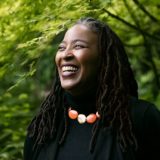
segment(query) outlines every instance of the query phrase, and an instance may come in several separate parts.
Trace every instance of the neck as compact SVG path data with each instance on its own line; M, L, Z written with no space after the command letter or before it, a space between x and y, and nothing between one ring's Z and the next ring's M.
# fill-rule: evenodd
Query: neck
M85 94L77 96L74 96L67 92L65 92L65 96L68 107L72 107L71 108L76 110L80 113L86 114L95 113L96 111L96 93L94 92L92 92Z

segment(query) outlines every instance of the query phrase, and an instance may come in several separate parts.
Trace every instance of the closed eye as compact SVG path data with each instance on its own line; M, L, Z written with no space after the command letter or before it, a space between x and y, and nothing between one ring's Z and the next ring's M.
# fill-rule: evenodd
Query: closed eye
M58 51L64 51L66 47L64 46L60 46L62 45L58 46Z
M82 45L78 45L78 44L74 46L75 49L79 49L86 48L86 46Z

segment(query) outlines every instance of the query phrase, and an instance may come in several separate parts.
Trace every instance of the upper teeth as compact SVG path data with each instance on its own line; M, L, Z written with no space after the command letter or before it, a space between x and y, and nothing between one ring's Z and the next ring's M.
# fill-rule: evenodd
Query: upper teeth
M65 71L74 71L78 70L78 68L71 66L63 66L62 69L63 73Z

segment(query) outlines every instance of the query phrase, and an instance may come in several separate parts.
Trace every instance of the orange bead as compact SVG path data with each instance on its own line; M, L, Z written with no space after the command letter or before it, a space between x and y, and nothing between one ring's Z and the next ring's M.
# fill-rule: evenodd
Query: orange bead
M96 114L90 114L89 116L88 114L86 121L89 123L94 123L95 122L97 118Z
M76 119L78 116L78 112L74 110L70 110L69 109L68 114L71 119Z

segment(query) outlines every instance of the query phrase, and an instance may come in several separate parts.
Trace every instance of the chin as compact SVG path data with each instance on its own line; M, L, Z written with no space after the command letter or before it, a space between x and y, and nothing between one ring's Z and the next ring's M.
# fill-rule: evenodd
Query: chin
M74 90L76 87L76 85L73 85L61 84L62 88L67 91L68 90Z
M78 95L76 94L80 92L79 86L78 88L76 84L74 85L67 85L63 84L61 85L64 90L69 93L73 95Z
M61 80L61 85L64 90L74 90L78 89L80 85L80 81L78 80Z

